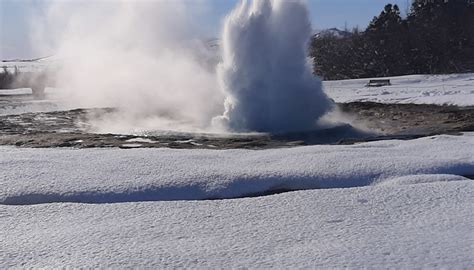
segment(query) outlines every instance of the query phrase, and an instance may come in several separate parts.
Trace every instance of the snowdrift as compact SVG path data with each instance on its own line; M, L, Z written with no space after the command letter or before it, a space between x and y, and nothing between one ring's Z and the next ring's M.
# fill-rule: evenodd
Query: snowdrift
M383 141L347 146L314 146L256 151L248 150L184 150L162 149L94 149L84 150L62 149L24 149L9 147L0 147L0 204L31 204L57 202L109 203L145 201L223 199L269 194L281 191L357 187L387 183L406 183L429 182L435 176L435 181L454 180L450 177L438 176L442 174L464 176L474 176L474 156L472 148L474 144L474 133L468 133L463 136L437 136L408 141ZM403 177L423 175L423 177L403 179ZM466 179L458 176L455 180Z
M10 206L0 205L0 226L5 233L0 246L0 268L34 268L165 269L172 268L201 269L265 269L269 268L284 269L414 269L471 269L473 264L472 244L474 181L455 181L411 185L383 186L343 189L309 190L262 197L233 200L156 202L107 204L53 204Z

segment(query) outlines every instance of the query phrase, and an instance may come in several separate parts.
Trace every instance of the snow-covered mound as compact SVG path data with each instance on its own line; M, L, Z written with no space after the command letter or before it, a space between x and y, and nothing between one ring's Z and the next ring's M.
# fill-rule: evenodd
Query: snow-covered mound
M0 115L9 115L36 112L46 112L76 109L77 107L64 102L63 98L60 94L60 89L50 88L45 89L45 99L36 99L32 95L32 90L28 88L21 88L10 90L0 89Z
M4 60L0 62L0 74L5 69L11 73L17 69L22 72L40 72L45 70L49 68L57 67L61 60L56 56L45 57L36 59L28 60Z
M346 189L316 190L293 192L272 196L234 200L131 203L109 204L51 204L20 206L10 206L0 205L0 227L3 231L0 248L0 269L18 268L27 269L34 268L164 269L187 268L191 269L270 269L470 269L474 263L474 258L472 250L474 217L473 213L474 181L455 181L430 183L406 186L381 186Z
M435 75L414 75L395 77L388 77L384 79L391 79L391 86L377 87L364 87L372 79L383 79L381 78L375 78L333 81L328 81L324 82L324 88L326 93L337 102L343 103L357 101L365 102L365 101L385 103L401 103L430 104L468 106L474 106L474 73L469 73L465 74Z
M29 204L53 202L78 202L101 203L170 200L192 200L222 198L234 198L290 190L357 187L383 183L394 179L395 183L417 183L417 178L399 179L403 177L423 175L418 182L429 182L433 176L435 181L452 180L452 177L440 177L439 174L466 176L474 175L474 132L461 136L438 136L409 141L383 141L347 146L317 146L255 151L249 150L227 150L223 151L207 150L139 149L124 150L118 149L96 149L84 150L62 149L23 149L8 147L0 147L0 204Z
M29 89L21 88L22 89L6 90L0 90L0 115L10 115L27 113L36 112L47 112L74 109L74 107L65 105L59 102L57 97L55 95L55 90L47 87L45 92L47 99L35 99L35 97L31 95L33 90Z

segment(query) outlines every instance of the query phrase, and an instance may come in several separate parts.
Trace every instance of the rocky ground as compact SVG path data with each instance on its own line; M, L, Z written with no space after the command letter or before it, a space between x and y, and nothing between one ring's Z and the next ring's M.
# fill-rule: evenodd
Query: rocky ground
M358 126L366 126L370 132L353 128L348 125L332 127L317 131L272 135L265 134L255 135L226 135L183 133L168 133L149 135L96 134L90 131L88 121L91 117L113 113L114 109L79 109L73 110L0 116L0 145L13 145L25 147L75 147L79 148L104 147L136 148L143 147L195 148L222 149L238 148L259 149L316 144L349 144L367 141L390 139L410 139L439 134L454 134L467 131L474 131L474 107L465 107L405 104L384 104L364 102L354 102L352 103L338 104L339 110L354 123Z
M449 133L467 131L474 131L474 107L465 107L409 104L385 104L369 102L354 102L337 105L342 111L355 117L355 121L363 123L367 128L378 130L386 134L403 135L420 135Z

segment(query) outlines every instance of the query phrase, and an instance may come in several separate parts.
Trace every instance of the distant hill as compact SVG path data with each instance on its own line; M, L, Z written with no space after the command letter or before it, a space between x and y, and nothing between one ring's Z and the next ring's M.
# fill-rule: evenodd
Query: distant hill
M315 29L313 38L319 38L323 37L330 36L338 38L344 38L349 37L353 34L351 32L343 30L341 30L337 28L328 28L330 29L320 30L316 30Z

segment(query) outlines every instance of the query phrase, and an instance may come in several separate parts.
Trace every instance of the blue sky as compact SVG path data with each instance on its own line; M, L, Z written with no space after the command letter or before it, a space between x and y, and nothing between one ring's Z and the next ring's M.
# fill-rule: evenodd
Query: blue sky
M309 8L314 29L323 29L335 27L343 29L346 24L349 28L357 26L365 28L372 18L380 13L386 3L398 4L403 14L409 1L405 0L306 0ZM0 59L21 58L31 58L36 57L33 52L28 43L28 18L34 12L36 16L41 13L45 6L45 0L0 0ZM203 23L208 32L208 36L217 36L222 19L232 8L236 4L238 0L207 0L210 4L210 16ZM184 0L192 4L194 0ZM100 1L98 0L88 0L91 1Z
M308 4L311 15L314 28L322 29L335 27L344 28L346 22L350 28L356 26L365 27L373 17L379 14L387 3L398 4L404 15L407 4L410 5L411 1L403 0L305 0ZM213 4L216 17L220 17L233 7L238 0L210 0Z

